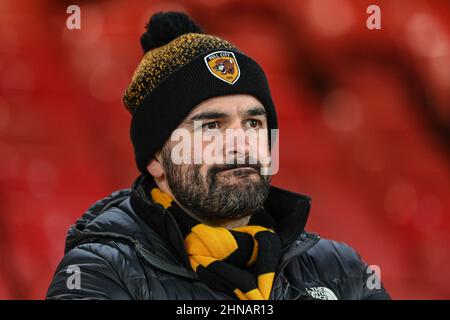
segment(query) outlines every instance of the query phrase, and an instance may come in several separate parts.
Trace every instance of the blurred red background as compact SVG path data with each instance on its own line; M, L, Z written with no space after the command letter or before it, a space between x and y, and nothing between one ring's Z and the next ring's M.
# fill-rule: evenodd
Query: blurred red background
M0 5L0 299L40 299L44 297L55 268L62 257L66 231L91 203L117 189L129 187L137 175L129 135L130 116L121 103L122 95L142 55L139 38L149 17L158 10L185 10L208 32L229 40L260 63L266 71L279 115L281 169L273 181L276 185L309 195L313 198L308 230L352 245L371 264L380 265L382 281L395 299L450 298L450 161L450 4L447 0L419 1L310 0L304 1L223 0L157 1L23 1L1 0ZM368 30L366 7L375 3L381 7L381 30ZM72 3L81 7L81 30L68 30L66 9Z

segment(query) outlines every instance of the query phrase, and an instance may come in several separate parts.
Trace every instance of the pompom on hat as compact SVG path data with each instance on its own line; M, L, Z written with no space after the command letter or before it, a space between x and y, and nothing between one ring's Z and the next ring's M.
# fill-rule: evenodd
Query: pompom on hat
M268 129L277 129L276 113L265 74L261 67L253 60L227 41L212 35L205 34L200 26L184 13L178 12L161 12L153 15L146 27L146 31L141 37L141 44L144 55L133 76L130 84L126 90L123 99L126 108L132 115L130 133L134 148L137 167L144 174L148 174L146 167L151 159L170 137L172 133L193 109L204 100L214 97L233 94L249 94L259 99L267 111Z

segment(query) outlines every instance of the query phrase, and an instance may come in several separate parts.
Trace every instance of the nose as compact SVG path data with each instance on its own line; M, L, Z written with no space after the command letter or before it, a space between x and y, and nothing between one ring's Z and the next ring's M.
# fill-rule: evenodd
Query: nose
M235 121L232 125L228 127L225 133L224 143L225 147L225 153L227 161L232 158L233 162L238 161L237 163L242 163L249 156L250 150L250 140L244 129L239 121Z

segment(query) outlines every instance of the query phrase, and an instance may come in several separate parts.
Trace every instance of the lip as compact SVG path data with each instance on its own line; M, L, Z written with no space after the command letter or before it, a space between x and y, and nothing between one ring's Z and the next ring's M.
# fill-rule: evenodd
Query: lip
M241 168L236 168L222 171L222 173L227 172L233 173L237 175L244 174L248 174L255 173L258 171L251 167L239 167Z

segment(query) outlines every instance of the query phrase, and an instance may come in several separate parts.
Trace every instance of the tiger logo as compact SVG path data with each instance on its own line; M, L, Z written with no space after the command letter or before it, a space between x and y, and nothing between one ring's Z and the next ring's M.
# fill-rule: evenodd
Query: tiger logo
M234 63L232 59L219 59L215 61L215 65L214 67L217 71L222 73L222 75L231 74L235 73L234 72Z
M207 55L204 59L207 67L210 72L217 78L230 84L234 84L238 79L240 75L240 72L236 57L233 52L227 51L217 51Z

